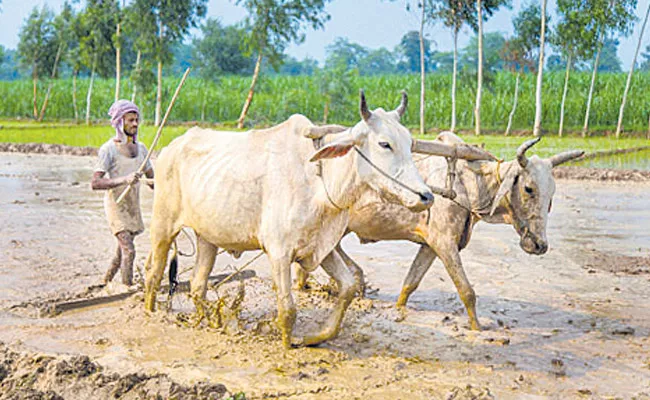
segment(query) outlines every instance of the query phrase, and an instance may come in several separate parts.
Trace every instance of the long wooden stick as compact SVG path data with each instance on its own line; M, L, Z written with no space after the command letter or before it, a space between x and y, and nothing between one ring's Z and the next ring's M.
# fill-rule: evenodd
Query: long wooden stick
M157 143L161 135L164 126L173 106L182 87L190 71L190 68L187 68L173 96L162 121L158 128L157 132L150 147L147 155L145 159L140 166L137 172L140 174L142 173L152 154L153 150ZM115 202L119 204L129 192L133 184L131 182L124 190Z

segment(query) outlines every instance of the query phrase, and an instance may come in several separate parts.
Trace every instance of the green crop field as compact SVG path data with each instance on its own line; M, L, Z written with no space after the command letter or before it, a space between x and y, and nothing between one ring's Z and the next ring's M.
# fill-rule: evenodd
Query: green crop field
M61 144L73 146L87 146L98 147L114 135L113 128L106 122L102 125L70 125L40 124L29 122L21 124L15 121L0 121L0 142L25 143L46 143ZM649 141L641 137L627 137L616 140L606 137L596 137L584 138L572 136L560 138L552 136L546 136L534 149L533 153L545 157L562 151L574 149L581 149L587 152L602 151L647 146ZM475 136L471 134L460 134L462 138L469 143L476 144L482 144L490 151L498 157L506 159L513 159L518 146L529 137L512 136L506 137L499 135L487 135ZM158 144L157 149L164 147L174 138L184 133L190 126L182 125L172 125L164 128L161 139ZM150 125L141 126L139 139L149 147L157 129ZM436 138L434 134L415 137L426 139ZM222 126L215 129L224 129Z
M319 92L318 78L309 76L261 76L247 122L249 126L267 126L284 120L293 113L301 113L316 121L321 121L325 103L323 94ZM191 77L185 86L170 118L174 121L202 121L232 126L239 116L250 82L249 77L225 77L213 82ZM403 122L411 128L418 126L419 94L419 76L412 75L353 77L351 94L342 102L332 105L328 122L349 124L358 120L357 101L357 88L364 88L371 108L379 107L390 108L397 106L401 90L405 88L410 95L410 105ZM482 126L485 132L499 133L504 131L512 105L515 80L513 74L502 72L487 78L482 101ZM591 132L610 132L615 129L626 76L622 74L600 74L597 82L590 121ZM426 118L427 130L448 129L451 109L450 96L451 74L433 73L427 77ZM650 73L638 73L634 77L628 99L624 121L626 132L646 133L648 129L648 117L650 113L650 97L645 91L650 85ZM0 82L0 118L28 120L32 112L32 82L28 80ZM590 78L590 73L573 73L570 80L565 117L565 129L576 131L582 128L586 100ZM564 73L545 73L543 91L543 129L549 133L555 133L558 125ZM71 121L74 117L71 78L54 81L51 98L45 121ZM513 130L527 131L532 128L534 117L535 76L528 74L523 77L520 86L519 104L514 119ZM471 129L473 125L473 111L475 96L475 80L464 77L459 80L457 114L459 129ZM91 105L91 119L105 121L107 110L114 98L114 79L95 80ZM135 99L142 109L145 120L153 119L155 100L153 91ZM77 103L79 119L84 120L88 79L79 79L77 87ZM178 83L178 78L165 78L163 92L163 110ZM122 97L130 98L132 89L128 80L123 80ZM39 97L41 102L46 88L46 82L40 82Z

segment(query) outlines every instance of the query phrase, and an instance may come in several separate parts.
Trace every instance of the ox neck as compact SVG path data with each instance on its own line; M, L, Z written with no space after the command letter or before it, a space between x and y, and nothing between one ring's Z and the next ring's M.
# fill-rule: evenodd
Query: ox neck
M510 191L504 196L495 210L494 214L490 216L490 212L497 193L509 170L516 161L500 162L489 161L484 163L481 169L483 181L482 190L479 191L479 199L471 199L472 207L479 207L478 213L483 221L490 223L512 224L512 219L509 209L506 204L510 201Z
M320 179L322 187L325 192L328 206L339 211L347 210L354 204L355 200L360 194L363 185L360 180L357 170L357 162L358 154L352 148L346 155L339 157L320 161L321 165L320 171L321 175ZM334 141L337 135L331 135ZM343 132L348 134L350 130Z

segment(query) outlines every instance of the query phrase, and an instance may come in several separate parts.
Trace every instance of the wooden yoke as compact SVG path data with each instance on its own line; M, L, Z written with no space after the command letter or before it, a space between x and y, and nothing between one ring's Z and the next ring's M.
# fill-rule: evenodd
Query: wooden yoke
M413 139L412 152L466 160L471 161L485 160L490 161L497 161L496 157L487 151L477 146L470 145L465 143L457 143L452 145L433 140L434 141L427 140Z

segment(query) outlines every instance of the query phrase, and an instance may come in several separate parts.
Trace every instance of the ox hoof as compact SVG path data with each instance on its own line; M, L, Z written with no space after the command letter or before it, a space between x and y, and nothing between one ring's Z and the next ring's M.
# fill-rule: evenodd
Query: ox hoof
M398 306L396 307L397 311L397 315L395 319L395 322L401 322L405 320L407 316L407 310L405 306Z
M481 331L483 330L481 326L478 322L479 321L470 321L470 330L475 331Z

